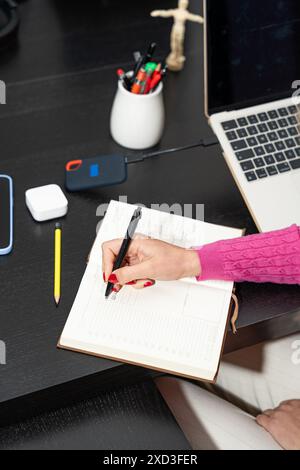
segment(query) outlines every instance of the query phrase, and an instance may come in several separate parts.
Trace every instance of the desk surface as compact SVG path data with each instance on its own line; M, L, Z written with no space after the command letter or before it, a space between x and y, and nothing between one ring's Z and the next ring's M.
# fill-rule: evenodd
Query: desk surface
M189 445L153 382L148 381L143 383L122 387L109 392L102 392L97 396L61 409L57 409L14 425L0 427L0 450L8 449L21 450L60 450L64 449L73 450L140 450L183 450L190 449Z
M82 10L82 1L73 1L71 11L68 2L31 0L21 6L22 20L18 48L3 52L0 57L0 78L7 83L7 105L0 107L1 172L11 174L15 183L15 242L13 254L0 258L0 338L7 344L7 366L0 366L0 404L26 396L33 399L33 393L53 389L58 395L62 384L78 385L84 395L87 386L82 379L92 377L90 384L99 384L98 370L115 371L106 381L110 388L115 379L137 378L140 369L56 349L55 346L68 314L85 268L85 261L96 233L96 226L103 214L103 204L124 195L130 203L140 202L148 206L162 203L187 205L205 204L205 221L246 228L248 233L255 232L255 227L218 147L202 150L194 150L130 166L128 181L119 186L77 194L69 194L69 212L64 222L63 237L63 271L62 300L58 309L54 307L52 295L53 257L53 223L36 224L25 208L24 193L28 188L49 183L64 185L64 165L67 160L83 156L122 151L109 136L109 114L116 86L116 66L130 67L132 50L144 49L146 44L155 39L159 44L159 52L163 58L168 52L169 20L152 19L147 15L155 5L154 1L89 0L89 7ZM203 62L201 26L190 24L186 38L187 60L185 70L179 74L169 74L164 92L167 117L166 128L160 147L164 148L193 142L210 133L203 111ZM238 337L229 336L226 347L230 350L299 329L300 303L300 287L244 284L237 288L241 303ZM162 0L160 7L174 6L173 0ZM191 1L191 10L198 11L198 2ZM106 383L102 374L101 385Z

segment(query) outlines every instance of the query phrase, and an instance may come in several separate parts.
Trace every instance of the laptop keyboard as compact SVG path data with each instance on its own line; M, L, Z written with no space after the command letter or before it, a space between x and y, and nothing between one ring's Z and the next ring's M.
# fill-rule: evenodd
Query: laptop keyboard
M269 111L251 115L237 119L223 122L222 126L244 173L247 180L250 182L292 171L300 168L300 123L298 120L298 110L296 106L289 106Z

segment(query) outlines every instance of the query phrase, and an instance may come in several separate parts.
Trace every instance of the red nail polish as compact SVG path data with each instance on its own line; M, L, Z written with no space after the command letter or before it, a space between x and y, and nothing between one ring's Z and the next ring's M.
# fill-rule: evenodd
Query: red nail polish
M111 274L108 279L109 282L114 283L118 283L118 280L115 274Z
M106 282L105 273L103 271L103 281Z
M128 285L132 285L136 284L136 281L134 280L132 281L131 281L125 284Z
M111 291L116 293L120 290L115 287L113 287L112 289L113 290Z
M150 281L147 281L144 285L144 287L148 287L153 286L154 283Z

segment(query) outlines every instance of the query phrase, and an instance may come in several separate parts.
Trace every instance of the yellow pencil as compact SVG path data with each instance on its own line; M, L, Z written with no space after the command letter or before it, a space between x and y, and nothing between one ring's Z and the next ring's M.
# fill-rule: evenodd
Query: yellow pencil
M54 274L54 299L56 303L56 305L58 305L60 300L61 294L61 236L62 232L60 223L56 223L55 228L55 251Z

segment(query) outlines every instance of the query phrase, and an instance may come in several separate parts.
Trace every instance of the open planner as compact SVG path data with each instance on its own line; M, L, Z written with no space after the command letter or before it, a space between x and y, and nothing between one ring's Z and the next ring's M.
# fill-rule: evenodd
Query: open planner
M169 282L157 282L152 288L137 290L127 285L117 294L115 300L105 299L105 285L102 275L101 244L105 241L116 238L124 238L128 224L136 206L115 201L111 201L93 246L87 266L76 297L58 345L63 348L138 365L200 380L215 381L226 332L233 282L211 281L198 282L193 278ZM188 218L146 208L142 208L142 215L136 232L187 248L198 246L222 239L227 239L243 235L241 230L214 225Z

